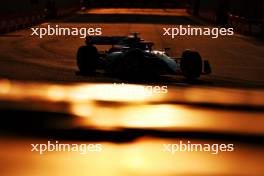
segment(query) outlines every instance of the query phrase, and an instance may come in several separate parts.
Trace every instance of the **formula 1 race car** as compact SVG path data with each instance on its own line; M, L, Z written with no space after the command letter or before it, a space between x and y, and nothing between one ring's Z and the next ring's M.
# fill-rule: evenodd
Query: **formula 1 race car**
M186 50L182 53L182 57L178 58L172 57L167 53L167 49L162 50L152 50L153 43L145 41L138 36L138 33L134 33L129 36L90 36L86 38L86 46L82 46L78 49L77 56L77 64L81 74L94 73L96 69L104 69L105 71L123 79L132 80L139 80L159 77L162 75L179 74L190 80L198 79L203 74L211 74L211 68L209 62L206 60L203 61L199 53L195 51ZM106 51L98 52L97 48L93 45L111 45L110 49Z

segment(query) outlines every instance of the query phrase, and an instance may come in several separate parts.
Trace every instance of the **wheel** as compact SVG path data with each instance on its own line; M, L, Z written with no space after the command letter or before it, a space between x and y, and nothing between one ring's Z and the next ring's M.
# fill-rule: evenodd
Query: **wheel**
M82 46L78 49L77 54L77 65L79 69L80 72L83 73L87 74L94 73L96 69L97 64L99 59L99 55L97 49L95 47L87 46Z
M184 77L191 80L199 78L202 72L202 60L200 54L198 52L189 50L187 50L183 52L181 61L180 63L180 67Z

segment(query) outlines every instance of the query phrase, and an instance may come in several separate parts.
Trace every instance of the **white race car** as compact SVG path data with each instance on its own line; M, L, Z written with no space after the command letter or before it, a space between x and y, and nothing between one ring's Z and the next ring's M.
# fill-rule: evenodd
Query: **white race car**
M103 69L107 72L111 73L120 78L127 79L139 80L158 77L162 75L175 74L179 74L191 80L199 78L201 74L210 74L211 72L209 61L205 60L203 61L199 53L195 51L185 50L179 58L169 56L167 49L161 50L152 50L153 42L146 42L138 36L138 33L134 33L129 36L90 36L86 38L86 46L81 46L77 53L77 63L80 73L92 73L99 68ZM111 45L110 49L106 51L98 51L94 45Z

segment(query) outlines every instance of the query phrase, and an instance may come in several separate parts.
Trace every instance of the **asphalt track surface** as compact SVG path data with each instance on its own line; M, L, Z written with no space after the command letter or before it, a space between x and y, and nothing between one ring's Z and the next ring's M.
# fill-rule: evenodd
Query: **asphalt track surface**
M175 56L180 56L183 50L188 49L198 50L202 56L210 61L213 73L210 75L202 76L199 81L192 83L186 82L182 76L177 75L170 77L166 77L159 82L174 85L197 85L235 87L264 88L264 82L263 78L264 74L264 43L256 39L243 36L236 34L233 36L225 36L214 39L207 36L183 36L172 39L167 36L163 36L163 28L170 27L175 27L178 25L191 25L197 27L214 27L211 25L194 19L181 10L161 10L157 11L149 10L143 11L139 9L135 9L129 14L126 9L122 16L120 9L101 10L93 10L75 14L71 16L47 22L33 27L47 27L48 24L63 27L87 27L102 28L103 35L127 35L132 32L139 32L144 39L155 43L155 49L172 48L171 53ZM116 78L109 77L99 72L94 76L85 76L76 75L76 52L79 46L84 45L84 39L74 36L46 36L41 39L36 36L31 36L32 30L26 29L3 35L0 36L0 78L11 79L26 81L34 81L64 83L81 82L125 82Z

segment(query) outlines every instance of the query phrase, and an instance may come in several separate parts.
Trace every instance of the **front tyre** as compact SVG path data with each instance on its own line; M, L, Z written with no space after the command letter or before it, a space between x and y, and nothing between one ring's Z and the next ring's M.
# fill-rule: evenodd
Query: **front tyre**
M182 57L180 64L180 66L183 76L189 80L191 80L198 79L200 76L202 72L202 59L199 53L195 51L187 50L183 52Z

